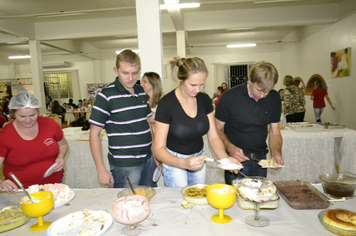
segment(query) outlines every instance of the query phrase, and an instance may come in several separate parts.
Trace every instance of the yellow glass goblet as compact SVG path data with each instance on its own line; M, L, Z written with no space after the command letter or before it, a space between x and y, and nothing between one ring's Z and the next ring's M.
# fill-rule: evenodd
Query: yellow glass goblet
M211 217L212 222L223 224L228 223L233 219L229 216L224 214L224 209L230 208L230 207L234 205L236 198L236 188L230 185L222 184L214 184L207 187L207 199L210 205L214 207L215 208L219 209L219 214L216 214Z
M33 204L27 196L23 197L20 201L21 205L21 207L25 215L32 217L37 217L39 222L35 224L30 227L31 232L32 231L39 231L46 230L52 223L48 221L43 221L43 216L50 212L52 209L54 205L53 193L49 191L42 191L30 194L31 197L34 203Z

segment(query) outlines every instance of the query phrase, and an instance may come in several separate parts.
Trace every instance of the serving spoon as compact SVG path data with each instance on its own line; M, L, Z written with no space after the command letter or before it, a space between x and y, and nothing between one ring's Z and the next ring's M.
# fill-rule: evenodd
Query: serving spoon
M11 172L9 174L17 185L23 190L28 197L32 203L34 203L31 197L24 187L23 186L19 179Z
M131 190L132 190L133 194L136 195L135 191L131 183L130 179L126 176L125 175L126 180L127 180Z

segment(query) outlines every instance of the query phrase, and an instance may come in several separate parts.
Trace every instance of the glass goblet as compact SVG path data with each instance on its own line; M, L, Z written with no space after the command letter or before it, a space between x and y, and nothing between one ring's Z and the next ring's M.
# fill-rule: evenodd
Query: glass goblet
M122 234L128 236L132 236L141 234L145 229L145 227L139 223L143 221L147 218L150 213L150 206L149 201L146 197L138 195L128 195L130 196L121 197L114 201L112 208L112 214L114 219L118 222L126 225L121 231Z

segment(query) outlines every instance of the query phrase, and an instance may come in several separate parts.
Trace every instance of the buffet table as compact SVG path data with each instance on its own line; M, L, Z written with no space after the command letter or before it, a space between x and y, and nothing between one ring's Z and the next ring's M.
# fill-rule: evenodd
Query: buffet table
M259 215L267 217L270 221L270 226L260 228L247 225L244 221L245 217L253 214L253 210L244 210L238 207L236 203L231 208L224 211L224 213L232 217L232 222L225 224L218 224L211 221L210 217L219 211L209 205L196 205L191 209L185 209L180 205L183 200L181 193L181 189L175 188L156 188L157 194L150 200L151 212L148 218L141 223L147 228L142 235L152 236L163 235L177 236L186 235L204 236L211 235L274 235L278 236L291 235L335 235L324 228L318 218L318 213L323 209L307 210L296 210L292 208L282 199L279 202L279 207L274 210L261 210ZM95 189L73 189L76 194L75 198L67 205L52 209L50 213L44 216L44 221L49 221L53 222L69 214L77 211L90 210L104 210L111 213L112 204L116 198L116 195L120 189L113 189L97 188ZM5 232L5 235L10 236L26 235L27 236L43 236L47 235L47 231L33 232L28 229L32 224L37 223L37 218L32 218L29 222L21 227ZM22 193L16 193L10 195L6 193L0 193L0 209L7 206L14 205L19 205L20 199L25 195ZM342 202L336 202L328 208L344 208L352 211L356 211L356 199L355 198ZM112 225L103 235L121 235L120 231L125 226L114 221ZM321 188L320 184L317 188Z

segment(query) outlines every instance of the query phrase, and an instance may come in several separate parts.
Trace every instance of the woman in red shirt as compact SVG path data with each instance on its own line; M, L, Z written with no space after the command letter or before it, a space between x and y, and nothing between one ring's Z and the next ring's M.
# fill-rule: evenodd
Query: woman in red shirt
M312 91L311 100L313 100L313 105L316 121L320 123L321 121L321 115L325 106L324 97L325 97L328 102L333 110L335 110L335 108L332 104L330 99L329 98L326 90L322 88L322 81L318 80L315 84L316 88Z
M45 117L39 117L39 103L35 96L27 92L21 92L12 97L9 106L11 114L16 118L0 130L0 167L4 162L4 171L5 180L0 179L0 190L4 190L8 192L19 189L11 179L9 173L12 172L21 181L26 189L31 185L38 184L61 183L63 176L64 158L68 149L68 145L61 128L54 119ZM55 163L58 163L51 175L45 175L46 171Z

